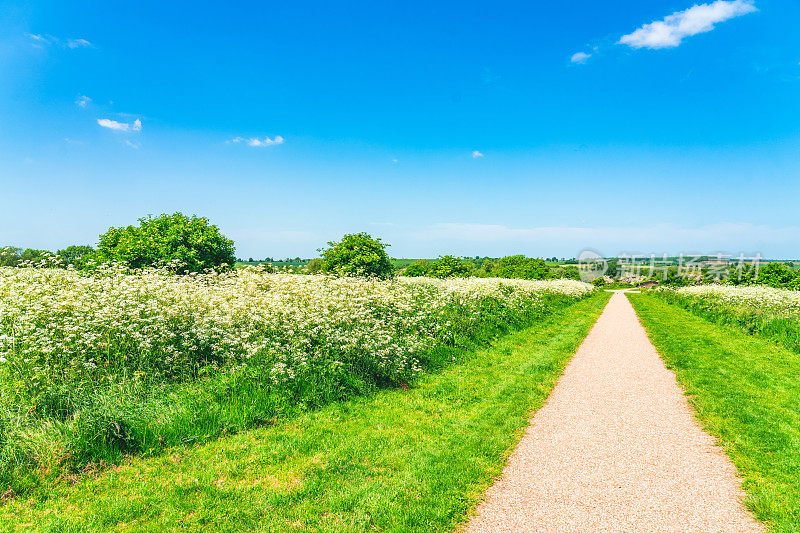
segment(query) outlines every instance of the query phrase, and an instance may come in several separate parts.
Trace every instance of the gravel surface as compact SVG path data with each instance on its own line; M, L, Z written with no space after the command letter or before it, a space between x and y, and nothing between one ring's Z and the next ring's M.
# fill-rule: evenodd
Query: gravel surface
M488 491L474 518L466 525L467 532L533 531L562 532L616 531L635 532L702 532L765 531L741 504L744 495L734 466L711 436L701 430L672 372L664 366L624 294L615 294L566 369L546 404L536 413L501 476Z

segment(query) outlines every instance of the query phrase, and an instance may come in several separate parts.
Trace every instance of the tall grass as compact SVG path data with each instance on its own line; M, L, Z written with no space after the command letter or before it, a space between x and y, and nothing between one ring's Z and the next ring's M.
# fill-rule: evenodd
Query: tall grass
M0 272L0 485L20 493L46 479L67 475L89 465L116 462L129 454L153 454L168 446L203 441L224 433L233 433L384 387L408 385L420 375L454 362L466 350L526 324L593 292L585 283L565 281L399 279L386 281L266 273L255 268L193 276L175 276L151 270L132 275L114 267L91 275L52 269L4 269Z

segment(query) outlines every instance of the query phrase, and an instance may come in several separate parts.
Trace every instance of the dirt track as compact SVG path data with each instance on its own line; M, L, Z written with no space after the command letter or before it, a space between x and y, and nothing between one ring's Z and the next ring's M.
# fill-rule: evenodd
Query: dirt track
M469 532L530 531L590 532L595 531L684 532L765 531L741 504L743 493L733 465L711 437L700 429L672 372L667 370L646 335L625 295L616 293L566 369L545 406L538 410L500 477L492 487L465 530Z

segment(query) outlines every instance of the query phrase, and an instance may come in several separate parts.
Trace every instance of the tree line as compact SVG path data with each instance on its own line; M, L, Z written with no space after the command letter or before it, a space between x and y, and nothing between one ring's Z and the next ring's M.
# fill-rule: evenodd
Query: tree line
M82 270L91 269L108 262L123 262L130 268L165 267L181 273L233 267L236 261L234 243L206 218L175 213L139 218L138 224L111 228L99 236L97 248L87 245L74 245L55 252L9 246L0 249L0 266L58 266ZM450 255L444 255L435 260L419 260L403 268L395 268L387 252L389 245L364 232L345 235L338 241L327 242L328 246L319 250L320 257L312 260L301 269L293 270L311 273L324 273L348 276L368 276L387 278L400 274L408 276L455 277L498 277L532 279L563 277L578 279L578 270L574 267L560 267L551 269L543 259L514 255L497 259L485 258L460 258ZM272 268L268 263L261 268Z

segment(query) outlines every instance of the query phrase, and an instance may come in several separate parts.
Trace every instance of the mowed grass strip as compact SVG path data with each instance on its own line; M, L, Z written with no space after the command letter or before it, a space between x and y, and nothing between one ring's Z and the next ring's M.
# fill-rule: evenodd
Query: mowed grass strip
M743 486L748 495L747 503L759 519L767 523L773 531L787 532L800 531L800 355L766 339L750 336L736 328L714 324L677 306L647 294L629 294L629 298L650 338L667 365L674 371L704 427L719 439L744 479Z
M464 521L501 469L528 422L529 415L543 404L557 379L609 299L610 293L601 292L544 318L537 325L502 338L492 346L467 357L465 362L421 379L412 390L391 390L330 406L273 427L262 428L192 448L179 448L157 458L139 458L95 476L85 476L73 484L59 483L33 496L13 499L0 506L0 523L5 530L66 531L449 531Z

